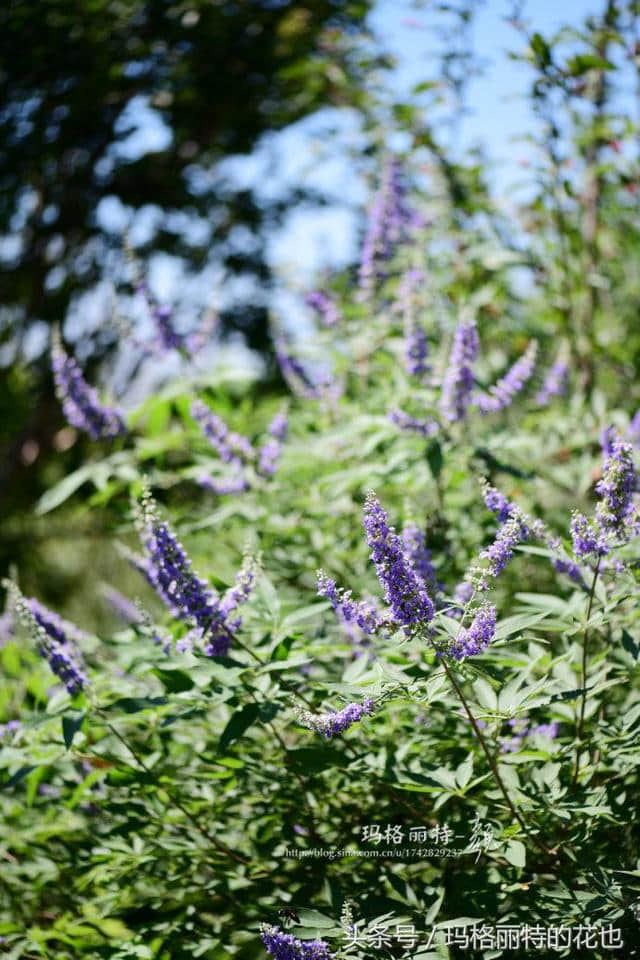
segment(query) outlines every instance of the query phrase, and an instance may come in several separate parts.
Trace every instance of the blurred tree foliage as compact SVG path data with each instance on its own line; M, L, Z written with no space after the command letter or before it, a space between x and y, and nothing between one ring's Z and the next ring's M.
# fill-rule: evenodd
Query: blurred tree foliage
M214 187L193 189L192 173L227 155L250 151L263 131L280 129L323 105L363 104L362 63L353 51L370 4L365 0L239 0L190 0L176 3L169 0L95 0L68 4L53 0L18 0L2 6L0 20L0 230L12 239L5 247L3 269L4 305L11 310L12 330L5 321L5 337L14 336L17 322L56 321L63 316L71 295L99 278L106 254L105 239L94 216L98 202L109 194L135 209L151 203L165 210L207 215L221 204ZM211 239L187 250L193 266L203 263L211 247L240 222L255 230L273 211L259 207L249 191L225 198L225 210L217 213ZM144 152L118 149L136 126L135 113L144 107L153 109L171 134L166 145ZM265 281L269 272L259 249L243 257L234 254L231 268L251 270ZM185 253L182 237L162 226L153 238L153 249ZM244 328L254 346L265 347L264 315L243 313Z
M370 62L362 41L369 0L238 0L187 0L90 0L68 3L57 0L14 0L0 7L0 270L3 295L0 316L0 349L5 346L4 364L14 361L0 387L0 488L11 530L3 535L10 554L17 543L32 543L33 529L24 515L57 472L56 459L67 469L76 465L83 450L55 450L54 434L62 426L46 358L27 369L19 359L37 325L61 322L73 297L92 287L109 270L111 241L95 217L100 199L112 195L134 212L151 203L166 215L140 255L161 250L183 257L189 269L200 270L214 251L230 272L254 275L266 287L270 274L260 242L241 252L223 245L233 226L246 226L254 235L277 219L293 198L280 197L270 205L260 204L249 189L220 193L214 181L194 189L193 176L228 155L251 151L262 133L279 129L326 105L364 105L364 75ZM241 328L253 348L265 350L268 342L265 307L245 304L221 317L225 329ZM151 109L168 134L164 145L124 151L121 146L135 131L139 111ZM167 224L174 213L207 218L210 235L196 244ZM92 347L96 360L107 350L116 333L102 330Z

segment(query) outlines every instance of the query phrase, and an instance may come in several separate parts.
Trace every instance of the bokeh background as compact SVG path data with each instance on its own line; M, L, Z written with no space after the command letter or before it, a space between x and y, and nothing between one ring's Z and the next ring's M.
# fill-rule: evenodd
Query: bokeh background
M13 0L0 9L0 496L2 504L0 562L3 574L14 563L28 592L36 583L45 600L74 614L83 579L100 555L109 580L117 579L117 559L106 545L111 531L70 507L41 519L35 509L43 492L86 459L87 443L65 424L54 395L48 355L51 327L57 324L91 379L129 409L168 379L184 373L185 359L176 354L159 360L131 347L120 348L122 324L142 338L150 317L135 282L144 275L157 300L171 304L178 330L207 332L190 365L233 394L233 383L251 380L254 391L277 391L282 387L273 357L273 323L302 341L314 328L303 294L332 275L332 284L346 286L357 268L367 208L384 154L411 155L425 191L435 170L447 180L459 225L491 215L497 228L509 224L511 247L518 248L521 211L535 212L540 189L535 150L550 131L552 100L535 88L545 74L545 50L530 38L552 37L569 49L613 15L628 42L606 50L617 71L607 93L607 110L621 122L601 138L613 159L637 149L637 138L624 139L624 121L638 116L637 13L633 5L590 0L511 2L500 0L456 0L452 3L349 0L92 0ZM523 269L517 281L525 291L536 283L535 269ZM82 621L100 620L101 612L82 610ZM586 69L568 71L579 84Z

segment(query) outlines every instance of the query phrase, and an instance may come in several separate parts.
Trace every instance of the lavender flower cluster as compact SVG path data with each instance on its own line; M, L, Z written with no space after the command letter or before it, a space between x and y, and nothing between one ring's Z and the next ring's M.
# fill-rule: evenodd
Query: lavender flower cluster
M25 598L15 584L10 580L3 583L7 588L18 619L31 636L40 655L48 661L51 670L64 684L68 692L73 695L85 688L88 682L81 656L77 644L77 638L84 636L76 627L49 610L34 598Z
M288 431L288 418L283 410L275 415L268 428L270 438L259 450L258 471L261 475L266 477L274 475L283 449L283 444L286 439Z
M637 533L637 513L634 503L633 495L636 488L636 477L632 445L618 437L608 433L605 445L605 459L602 475L595 488L600 498L596 506L595 517L592 521L578 511L573 512L570 527L574 553L577 557L603 556L609 552L612 544L626 542Z
M534 372L537 349L537 343L534 339L528 346L524 353L513 365L502 378L490 387L488 394L478 394L476 398L477 405L482 414L497 412L509 406L515 395L521 391Z
M199 478L200 485L219 495L241 492L250 489L252 485L251 478L246 469L248 465L257 459L256 471L263 477L270 477L275 474L282 452L288 429L288 419L284 409L276 414L268 428L269 439L263 444L257 452L247 438L233 431L200 400L194 400L190 412L223 461L234 468L234 472L231 476L216 480L207 474L202 474Z
M291 346L282 334L274 338L274 347L277 360L282 374L290 389L295 395L309 399L336 400L342 392L342 386L331 374L326 368L315 370L307 369L293 351Z
M540 540L556 555L552 560L555 567L580 582L583 582L579 569L569 560L561 555L562 549L560 540L552 534L542 521L528 515L499 491L482 478L481 483L486 506L497 515L500 525L493 542L480 553L480 559L487 561L485 565L474 566L469 573L468 578L476 590L487 590L490 578L497 578L512 558L514 549L520 544L534 538Z
M565 362L557 361L547 372L540 388L535 397L535 402L540 406L546 406L552 397L562 395L567 392L568 366Z
M496 514L499 522L503 523L511 516L514 511L514 506L505 495L482 478L481 483L485 504L490 511Z
M126 429L122 415L116 408L104 406L100 403L96 391L86 381L76 360L65 352L58 332L54 331L52 338L52 364L56 393L68 422L73 426L88 433L93 439L112 438L124 433Z
M378 282L383 281L387 275L387 264L399 243L403 242L407 237L411 228L418 225L418 219L408 206L406 198L407 191L400 161L395 158L387 162L383 168L381 182L371 207L367 229L363 246L359 271L359 285L361 299L367 299L373 292Z
M103 595L115 615L125 623L131 625L140 623L142 618L141 612L139 608L117 589L108 584L104 584L102 590Z
M488 604L479 608L468 628L461 628L456 636L450 644L447 652L455 659L459 661L467 657L481 653L489 646L495 635L496 625L496 609L494 605Z
M224 462L238 465L246 463L255 458L255 452L249 440L245 437L230 430L221 418L214 414L206 404L198 399L191 404L191 415L197 421L205 435Z
M376 607L374 602L365 600L356 601L352 599L352 591L338 588L335 580L326 576L322 571L318 571L317 578L317 591L319 595L329 600L334 610L345 623L355 623L366 635L372 635L380 629L385 626L385 620Z
M253 584L253 576L243 569L238 583L223 600L200 578L193 571L190 558L167 523L159 519L155 505L149 491L145 489L137 517L142 542L146 552L145 574L150 583L172 612L175 617L197 628L199 637L204 645L204 652L209 656L226 655L232 643L234 631L242 624L240 620L228 621L228 614L247 598Z
M341 321L341 315L333 299L323 291L316 290L308 293L305 298L306 304L314 310L319 316L324 327L336 327Z
M421 380L430 369L428 362L429 347L426 333L424 328L415 315L415 296L417 288L425 281L423 270L411 269L404 274L398 286L397 295L394 308L403 318L405 330L405 369L408 374Z
M617 438L612 440L604 465L602 478L596 483L596 491L600 497L596 510L597 522L602 530L617 537L624 537L627 525L633 509L633 495L636 484L632 445Z
M559 728L559 724L555 721L529 726L527 718L516 718L509 719L508 724L512 731L510 736L500 738L500 749L502 753L515 752L520 748L523 742L527 737L538 736L544 736L553 741L557 736Z
M564 554L560 539L549 531L541 521L526 517L503 493L482 479L481 484L485 503L488 509L495 513L501 525L513 517L518 521L512 525L512 532L518 537L518 522L520 530L520 539L525 542L531 533L538 537L554 554L551 561L557 571L566 574L577 583L582 584L583 580L579 566ZM491 551L504 553L499 561L497 573L487 575L497 575L511 558L513 547L517 545L518 539L510 545L510 537L505 535L501 527Z
M265 924L261 928L261 939L269 954L276 960L332 960L332 955L326 942L318 939L302 941L289 934L282 931L279 927Z
M392 423L400 429L410 432L413 432L425 437L431 437L439 431L439 424L434 419L428 420L413 417L400 409L392 409L389 413L389 418Z
M421 324L415 322L407 326L405 337L405 367L408 374L419 379L424 378L425 374L429 372L430 368L427 360L429 352L427 336L425 331Z
M461 320L456 330L447 369L442 383L440 405L443 417L450 422L456 422L464 419L471 401L475 382L474 366L478 353L479 342L475 320Z
M350 703L339 711L314 714L308 711L298 711L298 718L302 725L323 735L328 739L345 731L354 724L360 721L364 716L371 715L376 709L375 701L368 697L359 703Z
M441 585L438 581L436 571L432 561L431 551L426 546L426 532L414 523L407 523L403 529L402 534L402 542L405 555L414 572L426 589L434 595L441 589Z
M159 350L169 350L173 349L180 350L185 348L186 344L184 337L175 329L172 320L173 309L167 305L160 304L156 301L146 280L141 278L135 285L136 292L141 293L144 297L156 327L156 341L154 345Z
M364 509L363 524L367 541L380 583L383 587L385 598L391 609L393 619L397 624L405 627L432 620L435 612L433 603L424 587L419 581L406 555L400 538L388 522L388 516L372 492L366 498Z

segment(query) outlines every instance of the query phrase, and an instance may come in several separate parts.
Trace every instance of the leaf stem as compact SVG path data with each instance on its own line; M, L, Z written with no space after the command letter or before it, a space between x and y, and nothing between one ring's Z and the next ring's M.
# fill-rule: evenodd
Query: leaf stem
M535 835L531 834L522 816L517 809L510 796L500 773L498 766L479 725L473 714L461 687L447 662L443 659L442 663L446 674L454 689L467 715L488 762L494 778L512 815L521 827L526 836L536 844L546 854L552 853L547 848Z
M246 858L232 850L220 841L203 826L195 815L191 813L187 807L164 786L158 787L166 796L171 804L182 812L208 842L212 844L219 852L239 863L246 864L250 862ZM140 756L137 751L117 729L111 722L102 708L94 706L95 711L101 718L107 728L129 752L143 771L152 776L153 772Z
M586 708L587 691L588 653L588 644L589 634L588 623L591 615L595 593L595 589L600 568L602 557L598 556L589 593L582 651L581 674L581 702L576 727L576 735L577 741L575 765L572 783L576 784L578 779L582 749L582 743L584 735L584 724Z

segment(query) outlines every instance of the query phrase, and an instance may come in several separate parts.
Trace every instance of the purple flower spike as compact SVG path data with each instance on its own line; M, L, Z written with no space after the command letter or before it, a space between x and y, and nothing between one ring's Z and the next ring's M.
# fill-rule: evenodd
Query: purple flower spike
M552 561L553 568L560 573L566 574L570 579L577 583L582 585L584 582L581 570L579 566L570 560L563 557L564 558L554 558Z
M425 420L412 417L404 411L400 409L394 409L389 412L389 418L392 423L400 429L410 432L413 432L425 437L431 437L439 431L439 424L434 420Z
M462 421L465 417L470 404L475 381L473 368L478 352L478 336L474 320L460 322L456 331L447 369L443 380L441 394L441 410L444 417L451 422Z
M394 159L384 165L380 186L375 196L371 209L363 247L359 272L360 299L367 299L374 290L378 282L386 279L387 273L386 265L393 255L398 245L406 240L411 228L417 226L417 219L408 206L406 200L406 186L399 161Z
M145 279L140 279L134 288L144 296L149 310L154 320L157 333L157 339L154 345L161 350L182 349L185 344L184 338L174 329L172 322L172 307L158 303L153 295L149 286Z
M450 613L451 616L458 618L462 615L464 609L470 601L474 593L474 586L467 580L462 580L454 589L453 597L455 608Z
M608 549L605 540L594 524L576 510L571 517L570 529L574 554L580 557L585 557L590 555L601 556L607 553Z
M285 410L280 410L274 417L268 427L268 433L276 439L283 442L286 440L288 432L288 418Z
M406 320L410 320L414 318L416 303L416 295L419 288L425 284L426 280L425 274L422 270L413 268L407 271L402 277L398 284L395 301L393 305L393 310Z
M339 324L342 319L340 313L333 300L325 293L321 291L312 291L307 294L305 298L306 304L314 310L320 318L322 325L326 327L333 327Z
M517 509L500 527L492 544L480 553L480 558L486 560L487 564L484 568L478 569L479 577L476 585L479 590L486 590L488 586L488 578L497 578L512 558L515 547L530 538L532 532L523 515Z
M628 436L633 445L640 448L640 410L638 410L631 420L628 429Z
M426 546L426 539L424 531L415 523L408 523L402 531L402 541L405 554L413 570L427 590L435 594L440 588L435 569L431 561L431 552Z
M220 603L220 609L224 616L226 617L240 606L246 603L255 585L258 567L256 561L250 557L246 557L240 570L238 571L234 585L227 591ZM236 630L241 624L236 620L233 625Z
M423 327L416 317L416 293L419 287L424 284L426 278L422 270L412 269L406 272L398 284L396 299L392 308L400 315L404 322L405 334L405 368L407 373L421 380L430 369L427 360L429 351L426 333Z
M365 501L363 523L368 544L372 551L370 555L375 564L378 578L384 590L386 600L391 608L393 617L397 624L407 626L424 621L430 621L434 615L434 606L426 591L419 581L405 555L400 538L388 523L388 516L373 493L369 493Z
M299 720L306 727L322 734L328 739L346 730L365 716L373 713L377 707L373 698L366 698L360 703L350 703L339 711L315 714L305 711L299 712Z
M554 396L559 396L565 394L567 389L568 371L568 367L566 363L562 362L556 362L547 372L540 388L535 398L536 404L540 406L546 406Z
M495 636L496 622L496 608L492 605L485 605L478 610L469 628L461 629L449 649L449 654L457 660L483 652L489 645Z
M603 470L603 475L596 485L596 490L601 498L596 508L596 517L599 525L603 532L614 535L621 540L628 536L627 525L633 509L632 499L635 486L635 473L633 459L633 450L631 444L617 438L611 440Z
M333 377L329 370L325 369L311 371L296 357L284 336L279 335L274 338L274 346L277 360L283 377L294 394L307 398L320 399L336 399L342 393L342 387Z
M261 925L261 938L269 954L276 960L332 960L333 956L330 952L327 943L321 940L307 940L303 941L296 938L291 934L283 932L279 927L270 925Z
M241 464L251 460L255 457L255 451L247 438L230 430L224 422L210 410L208 406L199 399L192 403L191 414L224 462L228 463Z
M68 692L73 695L86 687L88 683L77 642L78 638L83 636L82 632L47 608L34 598L25 598L14 583L5 581L18 619L31 635L41 656L48 661L51 670L64 684Z
M167 305L157 305L152 308L152 313L155 321L158 334L158 338L160 346L167 350L172 349L181 349L184 345L183 337L174 329L172 322L172 309Z
M385 621L372 601L364 600L356 601L352 599L351 591L337 587L335 580L326 576L322 571L318 571L317 578L317 590L319 595L329 600L336 614L347 623L354 623L367 635L373 634L385 625Z
M118 590L109 584L104 584L102 590L104 596L112 610L123 622L130 625L141 623L143 618L140 610L137 606Z
M280 411L273 419L268 428L270 438L259 450L257 471L263 476L268 477L274 475L277 469L278 463L282 453L283 444L288 432L288 419L285 411Z
M194 573L191 562L184 549L167 523L159 519L151 496L147 490L142 498L139 522L141 537L148 559L147 578L178 619L199 628L204 645L204 651L209 656L226 655L233 639L232 631L235 626L227 621L218 597L208 585Z
M476 399L478 407L483 414L497 412L510 405L515 395L521 391L534 372L537 349L537 343L534 339L529 345L523 355L513 365L506 374L491 387L488 394L479 394Z
M485 481L482 484L485 503L488 509L497 515L499 522L502 523L508 519L514 511L514 505L510 502L506 496Z
M114 408L106 407L101 404L95 390L86 381L76 360L65 352L58 332L54 331L52 341L52 364L56 393L68 422L73 426L88 433L93 439L112 438L124 433L126 428L121 413Z
M603 454L608 457L611 454L613 446L613 442L617 435L615 427L611 425L602 430L600 436L600 442Z
M282 445L277 439L269 439L260 449L257 469L260 474L265 477L273 476L277 469L278 462L282 452Z
M425 375L430 369L427 359L429 351L426 333L424 329L418 322L408 325L405 336L405 368L408 374L422 379Z
M201 474L197 479L197 483L205 489L219 496L244 492L249 489L249 483L244 474L239 473L230 477L219 479L215 479L206 474Z

